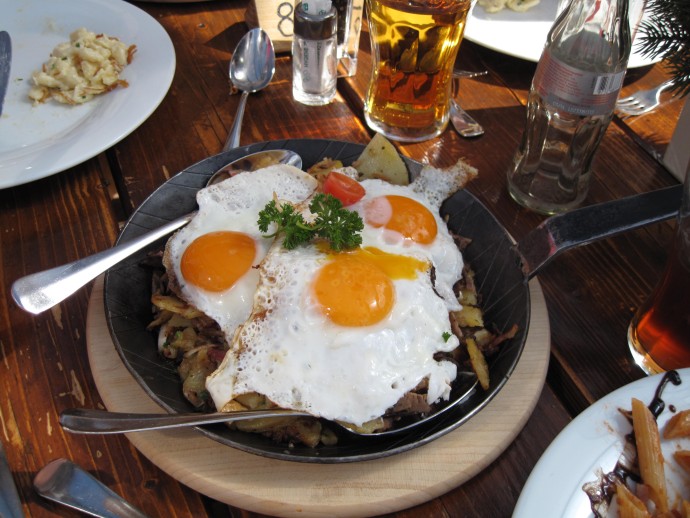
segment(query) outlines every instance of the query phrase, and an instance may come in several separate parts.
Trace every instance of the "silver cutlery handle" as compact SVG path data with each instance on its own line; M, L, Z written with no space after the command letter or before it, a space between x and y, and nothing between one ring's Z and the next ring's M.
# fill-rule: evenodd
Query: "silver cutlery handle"
M38 314L56 305L114 265L150 244L183 226L190 221L194 213L186 215L128 242L71 263L23 277L14 282L11 289L13 299L23 309L34 314Z
M247 91L243 91L239 102L235 118L227 139L222 150L225 152L240 146L240 137L243 118L249 92Z
M0 442L0 515L4 518L23 518L24 514L22 508L22 506L8 462L4 452L2 442Z
M534 277L542 268L563 251L657 222L663 221L676 216L681 203L683 184L583 207L547 218L537 227L524 236L517 244L517 248L522 258L523 270L528 280Z
M141 431L193 426L268 417L303 416L310 416L307 412L295 410L278 408L274 409L237 411L229 412L178 414L144 414L111 412L94 409L67 409L61 413L59 421L61 426L66 430L72 433L93 434L106 434Z
M34 488L42 497L80 511L92 516L103 518L147 518L143 513L89 473L67 459L57 459L44 467L36 476L34 480Z
M11 68L12 54L12 44L10 36L7 31L0 31L0 115L2 114L4 99L7 92Z

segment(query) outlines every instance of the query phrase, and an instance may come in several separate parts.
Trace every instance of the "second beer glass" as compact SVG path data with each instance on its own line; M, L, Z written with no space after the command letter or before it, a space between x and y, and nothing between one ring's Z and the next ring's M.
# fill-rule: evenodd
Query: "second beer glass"
M470 0L368 0L373 60L373 69L364 108L367 124L376 131L393 140L412 142L428 140L440 134L448 125L453 68L462 37L468 12L471 5Z
M639 308L630 325L628 333L628 342L635 361L647 374L655 374L669 370L690 367L690 168L687 169L683 197L677 220L676 232L664 273L654 291L645 303Z

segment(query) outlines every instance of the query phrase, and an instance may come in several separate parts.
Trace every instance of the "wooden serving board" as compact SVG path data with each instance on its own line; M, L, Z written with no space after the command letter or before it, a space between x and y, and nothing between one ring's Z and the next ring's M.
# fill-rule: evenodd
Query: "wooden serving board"
M426 445L407 452L378 460L340 464L313 464L274 460L246 453L218 443L191 429L128 433L128 438L139 451L165 472L191 488L219 501L251 511L278 516L369 516L393 512L423 503L456 488L485 468L506 449L526 423L536 404L545 381L549 357L550 339L548 317L542 292L537 281L532 280L530 286L532 304L530 328L525 349L514 372L503 389L482 411L458 429ZM109 335L103 308L103 277L97 280L91 295L87 320L87 347L93 376L102 399L109 410L123 412L163 412L136 382L122 362Z

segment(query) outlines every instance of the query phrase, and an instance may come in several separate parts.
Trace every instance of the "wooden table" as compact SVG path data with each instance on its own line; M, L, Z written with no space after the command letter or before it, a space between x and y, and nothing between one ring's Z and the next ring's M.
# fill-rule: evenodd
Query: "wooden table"
M137 4L165 26L177 52L177 70L170 92L152 116L127 138L105 152L58 175L0 191L0 253L2 261L0 312L0 382L3 394L0 404L0 432L27 516L72 515L40 498L32 490L33 475L50 460L61 457L72 459L151 516L260 516L215 502L177 482L142 456L124 436L81 436L64 433L56 421L61 410L72 407L97 407L102 403L90 370L86 352L85 321L91 287L84 288L49 312L34 317L15 306L8 292L16 278L90 255L112 245L123 222L152 191L178 171L220 151L233 120L239 96L228 96L227 64L233 48L246 29L243 19L248 0L217 1L187 4L143 3ZM539 278L548 306L551 334L551 357L546 385L526 426L504 453L476 477L439 498L393 516L509 516L529 474L546 447L571 419L593 402L617 388L643 376L630 357L626 341L627 326L634 311L651 290L664 265L673 225L665 222L566 253L544 269ZM464 41L457 65L467 70L489 70L488 76L465 81L460 103L485 126L486 135L473 140L463 139L450 129L439 138L425 143L399 146L401 153L422 162L446 167L462 156L480 171L479 179L468 187L518 240L544 218L517 206L507 195L505 173L522 132L525 100L536 65ZM250 96L241 142L245 143L287 138L328 138L365 143L372 137L362 118L362 98L369 74L369 36L364 32L357 76L339 81L337 99L326 107L308 107L292 101L290 55L278 55L274 80L264 92ZM644 117L613 121L600 148L587 205L678 183L657 161L669 141L682 103L675 100ZM666 77L661 65L630 71L622 94L659 83Z

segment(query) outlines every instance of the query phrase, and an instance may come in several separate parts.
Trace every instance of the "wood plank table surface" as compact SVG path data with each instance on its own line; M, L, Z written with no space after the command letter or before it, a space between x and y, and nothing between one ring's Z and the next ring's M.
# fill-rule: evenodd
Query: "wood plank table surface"
M72 516L76 514L39 498L32 488L33 476L48 462L61 456L75 461L150 516L261 516L214 500L183 485L141 455L126 437L72 435L63 431L56 420L64 408L103 406L86 357L86 320L92 284L44 314L33 316L18 308L9 295L12 282L22 276L69 262L110 247L127 217L163 182L193 163L220 152L234 117L240 95L229 95L228 63L235 45L248 28L244 21L248 0L219 0L195 3L133 3L158 20L175 44L177 68L170 91L155 112L135 131L108 150L60 174L0 191L0 254L2 261L0 312L0 434L27 516ZM509 516L533 467L552 440L583 409L610 392L645 375L631 360L626 340L627 326L634 312L650 292L663 269L674 226L668 221L565 253L538 274L548 310L551 337L549 374L533 413L518 436L496 460L465 484L414 508L393 513L397 518L427 516ZM526 98L536 64L506 56L467 41L461 45L457 67L469 70L489 70L485 77L463 80L460 102L485 128L485 135L468 141L449 129L433 141L397 146L402 155L443 168L463 157L479 170L479 178L468 188L518 240L545 218L520 207L507 194L505 174L522 133ZM291 87L291 57L279 53L273 82L263 92L250 95L242 133L242 144L288 138L323 138L365 143L372 137L362 118L363 96L369 76L370 50L366 26L362 35L357 76L339 80L337 97L330 105L310 108L293 101ZM671 136L683 102L675 100L644 116L625 120L614 118L602 143L586 205L678 184L659 162ZM660 64L629 71L622 95L657 84L667 77Z

